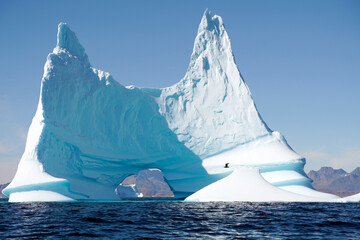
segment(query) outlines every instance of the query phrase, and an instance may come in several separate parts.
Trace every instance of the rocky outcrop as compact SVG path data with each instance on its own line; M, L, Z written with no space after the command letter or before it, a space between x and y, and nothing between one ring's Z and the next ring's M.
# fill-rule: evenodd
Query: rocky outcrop
M342 169L334 169L331 167L323 167L317 171L312 170L307 174L313 181L312 186L313 184L314 188L320 191L334 194L343 197L353 195L360 192L360 167L356 168L356 169L349 173L348 173Z
M141 193L143 197L157 197L155 198L164 197L175 197L169 186L166 182L161 171L157 169L149 169L141 171L136 175L132 175L126 178L121 184L125 186L130 186L135 185L139 193Z
M8 197L4 195L4 193L3 195L1 191L9 185L9 183L5 183L7 184L0 184L0 198L6 198Z

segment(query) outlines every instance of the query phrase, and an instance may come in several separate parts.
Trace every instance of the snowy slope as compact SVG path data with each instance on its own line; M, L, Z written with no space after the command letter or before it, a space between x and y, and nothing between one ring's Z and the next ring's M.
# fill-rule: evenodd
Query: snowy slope
M247 202L245 201L258 202L305 202L334 201L337 197L330 194L324 194L317 196L309 196L290 192L274 186L265 180L260 174L258 168L248 167L241 167L234 170L232 174L214 183L209 185L188 197L187 196L186 201L240 201Z
M10 201L47 201L81 199L117 199L115 190L127 176L137 174L140 170L152 168L160 169L177 197L186 197L217 181L239 181L244 178L233 177L222 179L237 169L241 169L245 166L258 167L261 174L260 179L276 191L295 194L300 193L309 197L322 195L312 189L311 183L303 171L305 160L291 149L281 134L270 130L259 115L249 90L236 67L229 38L220 17L212 15L206 10L200 24L189 66L184 78L179 83L164 89L144 89L133 87L125 87L113 80L110 74L93 68L83 48L74 34L66 24L61 23L58 30L57 45L49 55L45 65L38 108L29 131L25 151L20 161L16 175L11 183L3 192L10 197ZM130 195L136 194L136 190L127 189ZM224 168L225 163L229 163L229 168Z

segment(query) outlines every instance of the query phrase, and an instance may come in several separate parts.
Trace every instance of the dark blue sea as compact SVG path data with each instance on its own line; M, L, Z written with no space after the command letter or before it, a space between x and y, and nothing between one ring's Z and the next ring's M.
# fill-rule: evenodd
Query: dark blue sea
M65 203L0 203L0 239L131 239L312 239L360 239L360 203L222 203L196 203L161 201L155 201L153 202L87 202Z

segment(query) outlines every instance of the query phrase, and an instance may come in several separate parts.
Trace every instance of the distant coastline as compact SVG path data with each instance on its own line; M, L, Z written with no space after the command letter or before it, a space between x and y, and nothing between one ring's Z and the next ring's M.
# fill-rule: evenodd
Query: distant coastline
M8 197L2 193L2 190L8 186L9 184L10 183L6 183L4 184L0 184L0 199L7 199Z
M315 189L322 192L331 193L343 197L351 196L360 192L360 167L358 167L349 173L342 169L334 169L331 167L323 167L317 171L312 170L306 175L313 180L312 184Z

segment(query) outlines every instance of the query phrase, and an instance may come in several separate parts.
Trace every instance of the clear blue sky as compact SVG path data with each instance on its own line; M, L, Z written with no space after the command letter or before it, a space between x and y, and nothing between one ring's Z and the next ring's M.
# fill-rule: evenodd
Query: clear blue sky
M296 151L308 159L306 170L317 169L324 165L343 168L348 171L360 165L360 15L360 1L332 0L270 1L266 0L238 1L69 1L34 1L0 1L0 183L11 180L24 149L27 130L37 107L42 74L47 55L55 47L58 22L67 22L83 44L94 67L111 73L116 80L124 85L163 87L176 83L185 75L199 22L205 9L209 8L213 14L221 15L231 40L237 65L250 89L260 113L271 129L280 131Z

